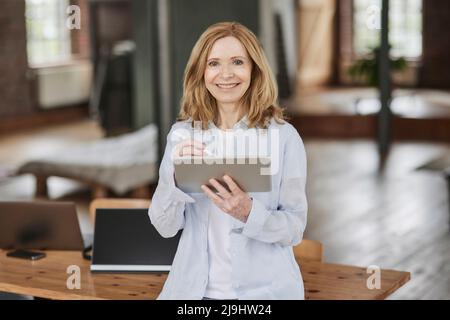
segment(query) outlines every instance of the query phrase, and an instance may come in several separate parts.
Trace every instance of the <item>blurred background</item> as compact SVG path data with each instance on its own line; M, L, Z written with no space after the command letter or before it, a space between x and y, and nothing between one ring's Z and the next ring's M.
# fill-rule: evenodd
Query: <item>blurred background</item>
M92 233L94 216L87 210L91 200L100 197L150 198L157 182L158 167L167 133L179 110L184 68L194 43L207 26L216 22L230 20L241 22L255 32L260 39L278 81L281 104L304 140L308 159L308 222L305 238L321 241L325 248L325 261L362 266L375 265L385 268L412 272L412 279L390 299L450 299L450 235L449 230L450 160L450 2L446 0L187 0L2 0L0 14L0 201L37 199L66 200L76 202L83 233Z

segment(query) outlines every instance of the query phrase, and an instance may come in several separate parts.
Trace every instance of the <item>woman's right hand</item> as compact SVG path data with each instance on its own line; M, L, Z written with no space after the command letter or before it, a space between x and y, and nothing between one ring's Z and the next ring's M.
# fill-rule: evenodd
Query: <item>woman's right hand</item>
M205 153L205 145L199 141L188 138L178 143L175 147L174 153L176 158L180 157L202 157ZM178 186L175 175L175 173L173 174L175 185L176 186Z
M178 156L182 157L189 156L202 156L206 154L205 149L206 147L204 143L189 138L184 140L177 144L175 148L176 148L175 154Z

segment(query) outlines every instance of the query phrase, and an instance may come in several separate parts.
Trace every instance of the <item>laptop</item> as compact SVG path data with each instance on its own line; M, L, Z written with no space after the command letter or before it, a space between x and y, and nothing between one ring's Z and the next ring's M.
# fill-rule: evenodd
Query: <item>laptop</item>
M181 230L173 238L163 238L153 226L148 215L148 209L97 209L96 212L91 269L92 272L169 272L177 249L179 240L181 235Z
M5 249L27 249L50 250L83 250L84 244L77 215L75 203L69 202L43 201L5 201L0 203L0 248Z

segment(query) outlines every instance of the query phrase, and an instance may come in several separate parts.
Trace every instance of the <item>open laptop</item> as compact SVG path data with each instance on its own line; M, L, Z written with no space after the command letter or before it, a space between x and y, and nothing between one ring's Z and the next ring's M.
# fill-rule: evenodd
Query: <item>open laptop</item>
M175 236L171 238L163 238L153 226L148 215L148 209L97 209L95 221L94 236L91 270L93 272L169 272L177 249L179 240L181 235L181 231Z
M50 250L83 250L84 245L76 210L75 204L71 202L41 201L6 201L0 203L0 248L5 249L27 249Z

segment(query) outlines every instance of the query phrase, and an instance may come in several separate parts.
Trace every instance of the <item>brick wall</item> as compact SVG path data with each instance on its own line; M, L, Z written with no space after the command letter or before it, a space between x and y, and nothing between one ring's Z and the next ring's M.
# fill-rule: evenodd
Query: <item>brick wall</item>
M0 121L8 121L8 119L32 115L38 111L37 101L34 88L35 84L32 79L27 78L28 66L26 44L25 5L25 0L2 0L0 7ZM72 30L71 34L72 40L72 53L78 57L83 58L88 58L90 53L89 32L89 21L88 0L71 0L72 4L79 5L81 10L81 30Z
M89 11L88 0L72 0L70 2L72 5L76 5L80 7L81 19L81 29L75 29L71 30L71 36L72 54L73 54L80 58L88 58L90 55L89 22Z
M8 117L26 115L33 113L35 109L35 104L33 101L30 82L27 78L27 73L28 67L26 45L25 8L25 0L2 0L0 12L0 119L2 120Z
M423 56L423 67L421 72L420 83L422 87L426 87L445 88L450 89L450 28L447 26L450 19L450 1L446 0L433 0L431 1L423 1L424 19L424 30L423 39L424 43Z

